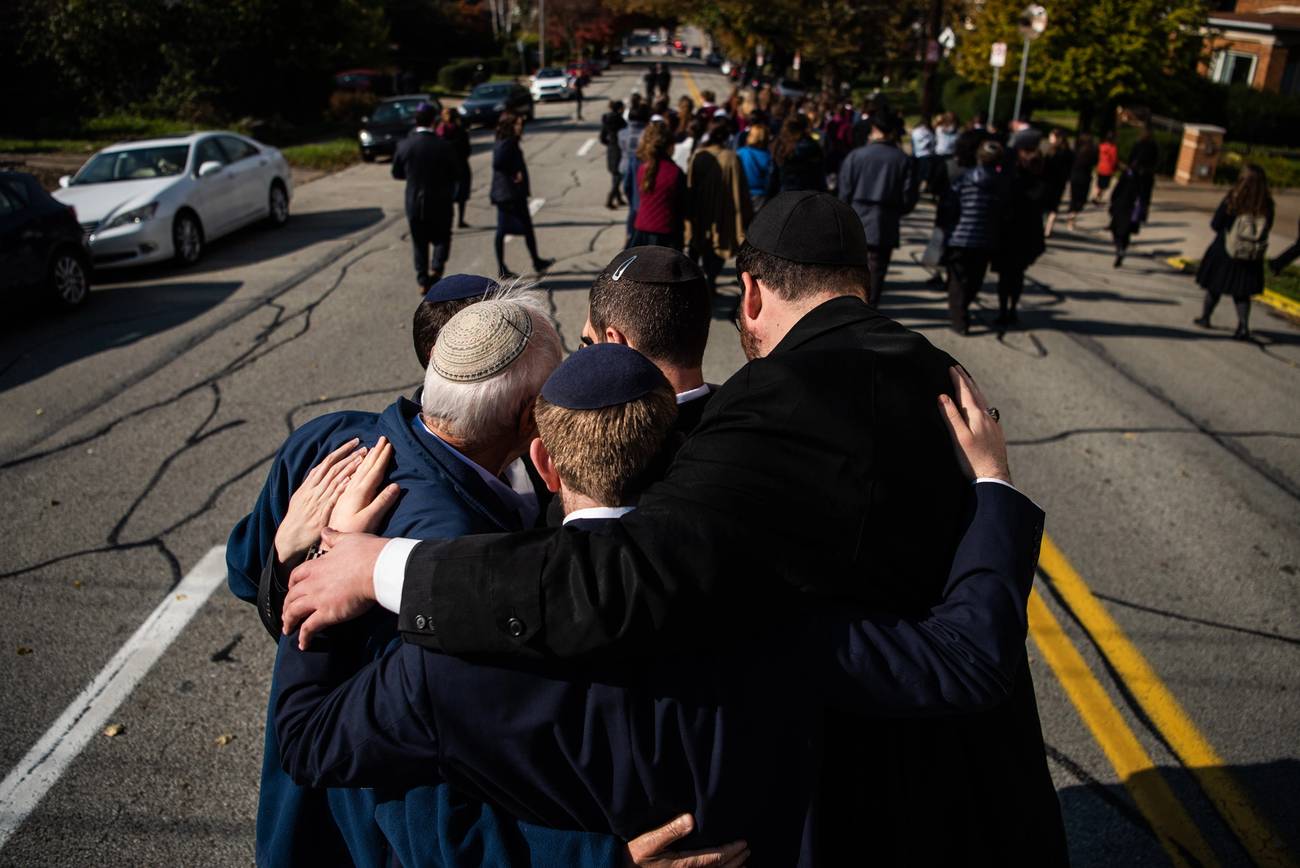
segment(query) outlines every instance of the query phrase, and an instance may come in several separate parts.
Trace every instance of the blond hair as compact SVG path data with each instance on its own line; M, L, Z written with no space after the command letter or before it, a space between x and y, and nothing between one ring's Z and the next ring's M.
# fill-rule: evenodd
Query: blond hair
M535 417L538 433L549 454L566 489L587 496L602 506L619 506L636 496L648 481L677 415L675 395L666 383L634 401L592 410L574 410L554 405L539 397L536 402Z

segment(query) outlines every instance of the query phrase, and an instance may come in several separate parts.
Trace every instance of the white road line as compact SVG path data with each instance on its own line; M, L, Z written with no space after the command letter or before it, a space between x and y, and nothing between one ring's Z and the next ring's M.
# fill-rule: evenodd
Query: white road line
M208 551L195 566L155 609L92 681L73 701L0 785L0 849L8 841L70 764L157 661L226 576L225 546L217 546Z
M597 143L597 139L593 138L590 138L583 143L576 153L576 157L585 157Z

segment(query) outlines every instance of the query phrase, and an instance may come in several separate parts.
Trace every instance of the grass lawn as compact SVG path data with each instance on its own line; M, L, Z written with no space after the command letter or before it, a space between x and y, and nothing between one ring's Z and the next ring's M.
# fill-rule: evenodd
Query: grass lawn
M44 137L30 138L0 137L0 152L27 154L57 152L89 153L120 141L162 137L187 133L203 128L200 124L169 119L148 118L130 114L117 114L87 120L76 135L68 137ZM237 125L226 128L242 132Z
M328 172L340 170L360 160L360 151L356 140L350 137L307 144L288 146L281 149L289 163L300 167Z
M1078 125L1078 111L1063 109L1052 109L1048 110L1036 110L1033 114L1032 119L1038 126L1059 127L1065 130L1068 134L1072 135L1076 132Z

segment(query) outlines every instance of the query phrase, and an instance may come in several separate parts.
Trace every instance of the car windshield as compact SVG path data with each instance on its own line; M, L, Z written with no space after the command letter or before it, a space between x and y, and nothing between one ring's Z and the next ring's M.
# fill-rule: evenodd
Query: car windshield
M417 108L424 100L416 99L380 103L375 109L371 117L371 122L381 124L410 122L414 124L414 115Z
M551 78L564 76L564 71L559 68L551 67L541 69L537 74L537 78Z
M91 184L179 175L183 172L188 160L189 144L137 148L97 154L79 171L71 183L75 185Z
M503 84L484 84L474 88L470 95L469 99L499 99L508 95L509 91L509 85Z

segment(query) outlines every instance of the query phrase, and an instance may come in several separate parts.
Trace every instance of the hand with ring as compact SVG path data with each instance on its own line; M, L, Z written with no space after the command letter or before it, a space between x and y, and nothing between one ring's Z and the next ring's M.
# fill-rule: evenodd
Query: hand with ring
M969 479L994 478L1010 483L1011 479L1004 433L999 423L1000 415L995 407L991 407L970 376L960 367L949 368L957 400L944 395L938 396L943 415L953 441L956 455L964 473Z

